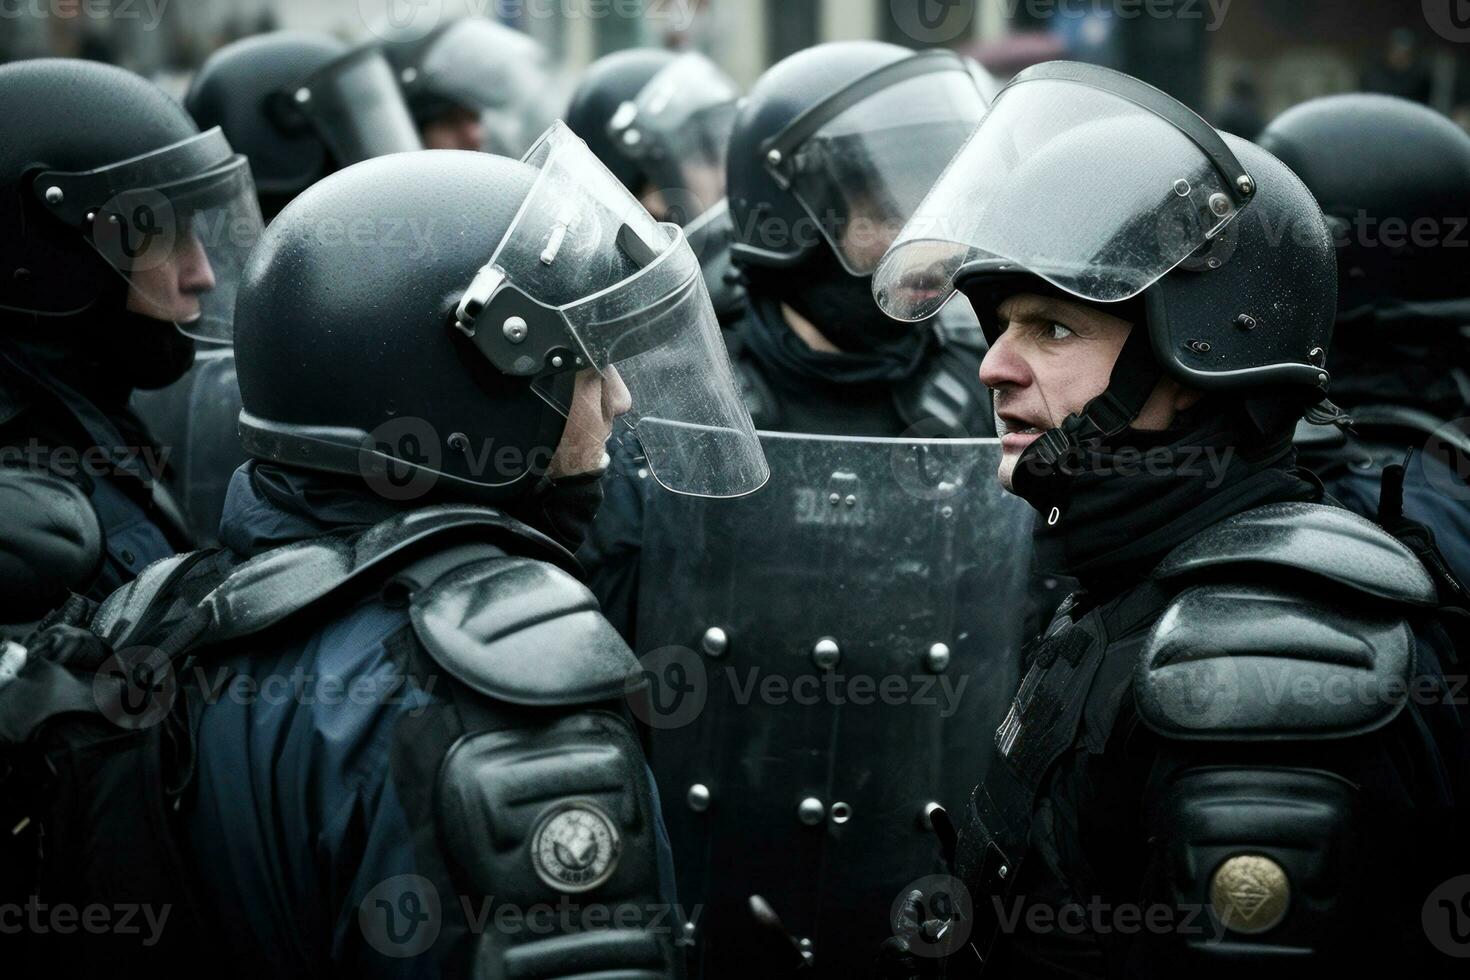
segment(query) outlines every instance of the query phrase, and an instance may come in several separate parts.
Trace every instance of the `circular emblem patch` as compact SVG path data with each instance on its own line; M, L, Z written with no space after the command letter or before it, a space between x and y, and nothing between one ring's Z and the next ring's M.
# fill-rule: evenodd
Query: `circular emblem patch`
M538 876L548 885L560 891L574 893L589 891L606 882L615 869L620 855L621 839L616 824L599 805L589 800L572 800L558 804L541 818L532 838L532 859Z
M1216 870L1211 882L1211 903L1222 924L1229 930L1243 934L1255 934L1265 932L1280 923L1285 916L1289 905L1290 893L1288 878L1280 865L1264 855L1238 855L1223 862Z

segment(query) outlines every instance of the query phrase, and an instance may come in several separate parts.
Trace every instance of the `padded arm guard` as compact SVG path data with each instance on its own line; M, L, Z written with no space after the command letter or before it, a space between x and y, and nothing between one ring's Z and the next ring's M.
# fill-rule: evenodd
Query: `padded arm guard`
M1150 941L1173 966L1255 968L1311 956L1314 966L1355 947L1350 935L1363 926L1365 910L1384 897L1371 895L1367 812L1373 790L1351 780L1365 745L1358 737L1386 726L1404 709L1414 668L1415 639L1408 618L1436 605L1433 581L1410 551L1375 525L1346 511L1312 504L1281 504L1253 510L1217 525L1181 546L1155 570L1155 579L1184 584L1153 628L1136 668L1135 695L1140 720L1167 741L1144 809L1149 833L1159 848L1147 890L1153 899L1198 912L1193 931L1182 928Z
M625 717L623 698L643 683L637 659L599 611L591 592L565 572L545 563L514 557L500 557L466 564L413 594L411 609L414 631L431 657L458 682L482 697L466 715L466 730L439 767L436 797L440 839L461 890L524 913L527 929L484 928L476 941L475 976L531 978L597 974L638 980L682 975L674 944L681 923L659 886L658 823L653 786L634 728ZM544 928L534 928L534 910L546 910Z
M98 571L102 559L103 533L97 516L85 494L70 481L26 467L0 466L0 514L4 514L4 531L0 535L0 625L36 621L64 601L70 591L82 591Z

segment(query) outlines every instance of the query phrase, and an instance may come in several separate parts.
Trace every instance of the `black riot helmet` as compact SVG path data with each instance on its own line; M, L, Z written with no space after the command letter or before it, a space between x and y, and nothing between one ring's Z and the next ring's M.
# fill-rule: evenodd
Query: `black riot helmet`
M173 321L186 333L207 339L228 339L236 287L247 254L259 236L261 224L249 165L217 128L201 133L184 108L146 80L121 69L81 60L43 59L0 66L0 229L0 309L35 315L36 323L56 322L56 335L67 334L65 318L123 311L125 305L152 320Z
M1337 246L1341 312L1405 302L1433 302L1470 296L1466 255L1470 250L1470 136L1442 115L1418 103L1384 95L1348 94L1315 99L1295 106L1274 120L1260 136L1260 143L1293 169L1315 196L1328 217Z
M472 17L447 21L423 37L407 35L397 39L385 28L381 48L393 68L419 130L456 111L479 113L484 130L484 150L514 157L520 156L555 117L559 106L548 52L539 42L525 33L484 18Z
M248 268L240 303L236 346L241 394L243 443L252 455L302 468L363 477L376 491L403 501L426 496L507 503L533 491L561 437L579 371L599 371L607 384L626 385L633 408L623 419L642 442L655 478L678 492L719 495L750 492L766 479L764 459L741 402L697 262L677 226L656 224L571 132L558 123L519 161L486 154L444 150L395 155L362 163L324 179L293 202L268 229Z
M331 171L371 157L422 148L390 67L374 47L352 49L329 35L308 32L278 31L247 38L223 47L209 57L194 78L184 103L202 129L219 125L234 147L249 159L267 218L273 216L293 197Z
M573 97L566 121L635 195L658 206L668 219L687 226L724 198L726 156L739 93L733 81L709 59L697 53L678 55L658 49L636 49L610 54L593 64Z
M737 113L729 151L728 190L737 237L732 253L741 266L794 267L818 248L830 249L852 277L870 276L885 248L983 115L986 107L965 60L948 51L915 54L899 46L875 42L836 42L803 50L772 67L759 79Z
M995 300L1024 287L1069 295L1138 324L1117 359L1109 389L1029 446L1022 458L1056 466L1078 448L1118 434L1133 423L1163 373L1191 388L1239 400L1262 433L1288 432L1307 406L1324 401L1329 377L1323 366L1333 327L1336 277L1331 242L1321 210L1298 178L1274 156L1246 141L1219 133L1177 101L1134 78L1094 66L1060 62L1037 65L1013 79L890 251L874 278L874 296L889 315L908 321L931 316L959 290L968 294L992 343L1001 331Z

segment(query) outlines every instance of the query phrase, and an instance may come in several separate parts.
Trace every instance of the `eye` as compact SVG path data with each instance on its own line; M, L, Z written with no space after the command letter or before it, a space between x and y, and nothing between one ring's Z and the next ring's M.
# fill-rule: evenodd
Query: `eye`
M1056 341L1064 340L1074 335L1074 332L1068 327L1060 323L1052 322L1047 325L1046 331L1046 335L1049 340Z

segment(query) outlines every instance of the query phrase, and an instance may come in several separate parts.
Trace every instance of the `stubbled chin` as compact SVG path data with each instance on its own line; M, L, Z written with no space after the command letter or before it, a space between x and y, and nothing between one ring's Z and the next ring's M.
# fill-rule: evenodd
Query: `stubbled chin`
M1003 489L1009 492L1014 492L1013 483L1013 475L1019 457L1018 453L1005 452L999 464L997 471L997 478Z

